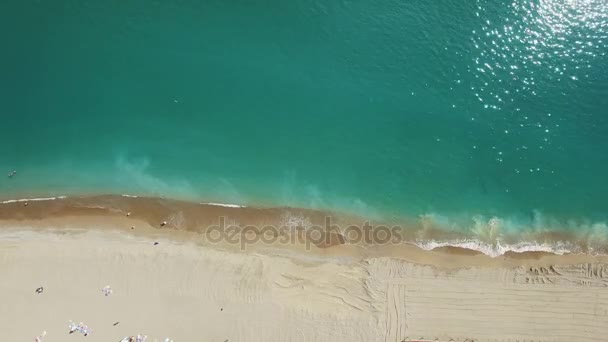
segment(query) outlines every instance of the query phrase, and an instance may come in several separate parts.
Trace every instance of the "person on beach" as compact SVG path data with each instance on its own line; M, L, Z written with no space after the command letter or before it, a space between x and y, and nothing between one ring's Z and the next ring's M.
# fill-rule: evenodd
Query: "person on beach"
M84 336L88 336L93 331L86 325L84 325L81 321L78 325L74 323L70 320L68 325L70 330L69 329L69 334L72 334L77 331L84 334Z
M82 325L80 331L81 332L82 332L85 337L89 335L92 331L91 330L88 326L84 325Z
M147 338L147 336L145 335L139 335L139 334L136 336L128 336L123 338L120 342L145 342Z
M106 297L107 296L108 296L113 293L113 291L109 285L108 285L103 288L102 287L102 291Z
M41 294L43 291L44 290L42 286L38 288L34 291L38 294Z
M78 330L78 325L77 325L71 321L69 321L69 334L71 334Z

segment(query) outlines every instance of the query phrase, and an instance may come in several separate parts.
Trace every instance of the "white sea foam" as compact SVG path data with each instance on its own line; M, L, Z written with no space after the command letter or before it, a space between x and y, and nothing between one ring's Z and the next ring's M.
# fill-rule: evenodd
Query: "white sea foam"
M492 257L495 257L503 255L508 252L514 252L518 253L527 252L546 252L561 255L569 253L575 253L580 252L568 244L563 242L559 242L552 244L529 242L521 242L514 244L507 244L503 245L498 242L494 245L487 244L477 240L459 240L457 241L448 241L444 242L432 241L416 241L414 244L425 250L431 250L443 247L457 247L477 251Z
M434 213L427 214L420 217L421 230L418 238L413 243L426 250L430 250L441 247L459 247L477 251L493 257L499 256L509 252L547 252L561 255L567 253L579 253L602 254L606 252L608 244L608 225L604 222L592 222L588 220L570 220L565 222L543 214L539 211L533 211L530 218L512 217L503 218L494 216L486 217L479 215L474 215L468 220L461 217L458 220ZM429 239L425 239L426 233L435 234L442 230L451 235L456 234L463 234L461 239L448 238L444 239L434 237ZM565 240L555 240L562 233Z
M233 208L244 208L247 206L242 205L226 203L222 203L206 202L201 202L200 204L204 205L217 206Z
M59 196L55 197L38 198L22 199L14 199L2 201L1 200L0 204L4 204L15 203L24 202L43 201L48 201L60 199L64 199L67 197L65 196Z
M301 214L293 215L289 212L283 212L281 215L281 220L280 227L286 227L293 230L300 227L306 229L312 227L312 223L309 218Z

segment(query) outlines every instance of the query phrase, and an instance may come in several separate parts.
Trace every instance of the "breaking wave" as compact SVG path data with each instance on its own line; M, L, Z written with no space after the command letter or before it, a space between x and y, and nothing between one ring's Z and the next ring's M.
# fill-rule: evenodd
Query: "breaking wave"
M493 257L499 256L509 252L521 253L526 252L545 252L557 254L579 253L608 255L608 226L606 222L581 219L577 220L561 220L543 215L539 212L534 212L531 218L527 220L513 218L485 217L478 214L467 220L460 219L456 220L436 214L421 215L412 243L423 249L428 250L443 247L457 247L477 251Z

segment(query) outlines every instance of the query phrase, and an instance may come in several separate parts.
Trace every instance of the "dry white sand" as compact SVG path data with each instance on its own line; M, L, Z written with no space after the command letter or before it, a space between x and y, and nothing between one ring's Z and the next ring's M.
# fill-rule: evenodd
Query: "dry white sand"
M118 231L29 230L3 228L0 233L0 335L3 341L31 341L43 331L48 331L43 342L86 341L118 341L126 335L148 334L148 342L163 341L168 336L176 342L195 341L262 341L266 342L309 341L398 341L415 339L468 341L608 341L608 265L600 263L562 265L553 262L544 266L528 266L524 261L518 267L461 267L448 270L386 257L360 259L345 257L320 256L310 252L273 253L271 249L255 253L236 252L172 240L140 236ZM77 333L69 335L67 321L87 323L94 331L87 337ZM115 291L106 298L100 289L109 284ZM34 293L38 286L45 286L42 294Z

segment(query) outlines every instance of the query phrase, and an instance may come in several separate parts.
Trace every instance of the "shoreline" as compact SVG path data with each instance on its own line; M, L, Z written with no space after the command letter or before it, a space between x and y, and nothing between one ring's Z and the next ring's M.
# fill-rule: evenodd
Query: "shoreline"
M123 194L123 195L76 196L5 200L0 202L0 226L43 226L51 220L56 225L66 225L76 217L81 220L88 217L87 226L111 218L127 218L158 230L190 232L194 234L189 238L195 239L208 233L209 227L217 227L224 220L227 227L231 226L238 227L239 234L254 234L253 240L244 242L268 241L267 247L285 238L288 244L298 243L308 248L326 249L331 252L345 246L355 246L367 250L374 250L375 255L398 255L401 249L406 255L413 249L458 255L474 255L481 254L492 258L525 259L542 256L584 256L597 257L605 255L576 244L572 236L551 233L552 242L523 241L512 244L497 242L492 244L450 231L444 231L428 225L407 224L401 225L399 230L393 231L391 225L333 212L298 208L262 208L214 202L200 203L160 198L143 197ZM370 232L381 231L386 226L393 233L391 242L385 243L384 238L368 239ZM372 228L368 231L360 231L361 239L352 239L348 227L364 227L367 222ZM276 239L263 239L265 232L260 231L268 225L277 229L270 232ZM255 226L257 230L246 230L248 226ZM323 229L314 231L318 227Z
M81 322L93 331L86 338L89 342L118 341L126 336L146 335L149 342L204 340L265 342L306 341L366 342L439 341L600 341L608 332L608 257L585 254L556 254L544 252L505 253L497 257L491 257L475 250L448 246L425 250L410 243L390 244L346 243L337 235L330 235L329 243L308 243L306 230L279 231L279 236L297 237L287 243L271 243L250 232L235 230L237 236L253 238L244 246L227 239L209 240L204 227L222 216L236 225L282 223L321 223L328 213L290 208L258 208L209 205L163 199L115 196L97 196L0 204L0 272L7 281L0 282L3 305L0 309L0 329L9 340L26 340L35 336L44 336L43 342L59 341L68 336L68 322ZM336 224L354 223L353 217L336 217ZM106 288L112 288L112 295L103 296ZM34 293L38 287L44 287L44 294Z

